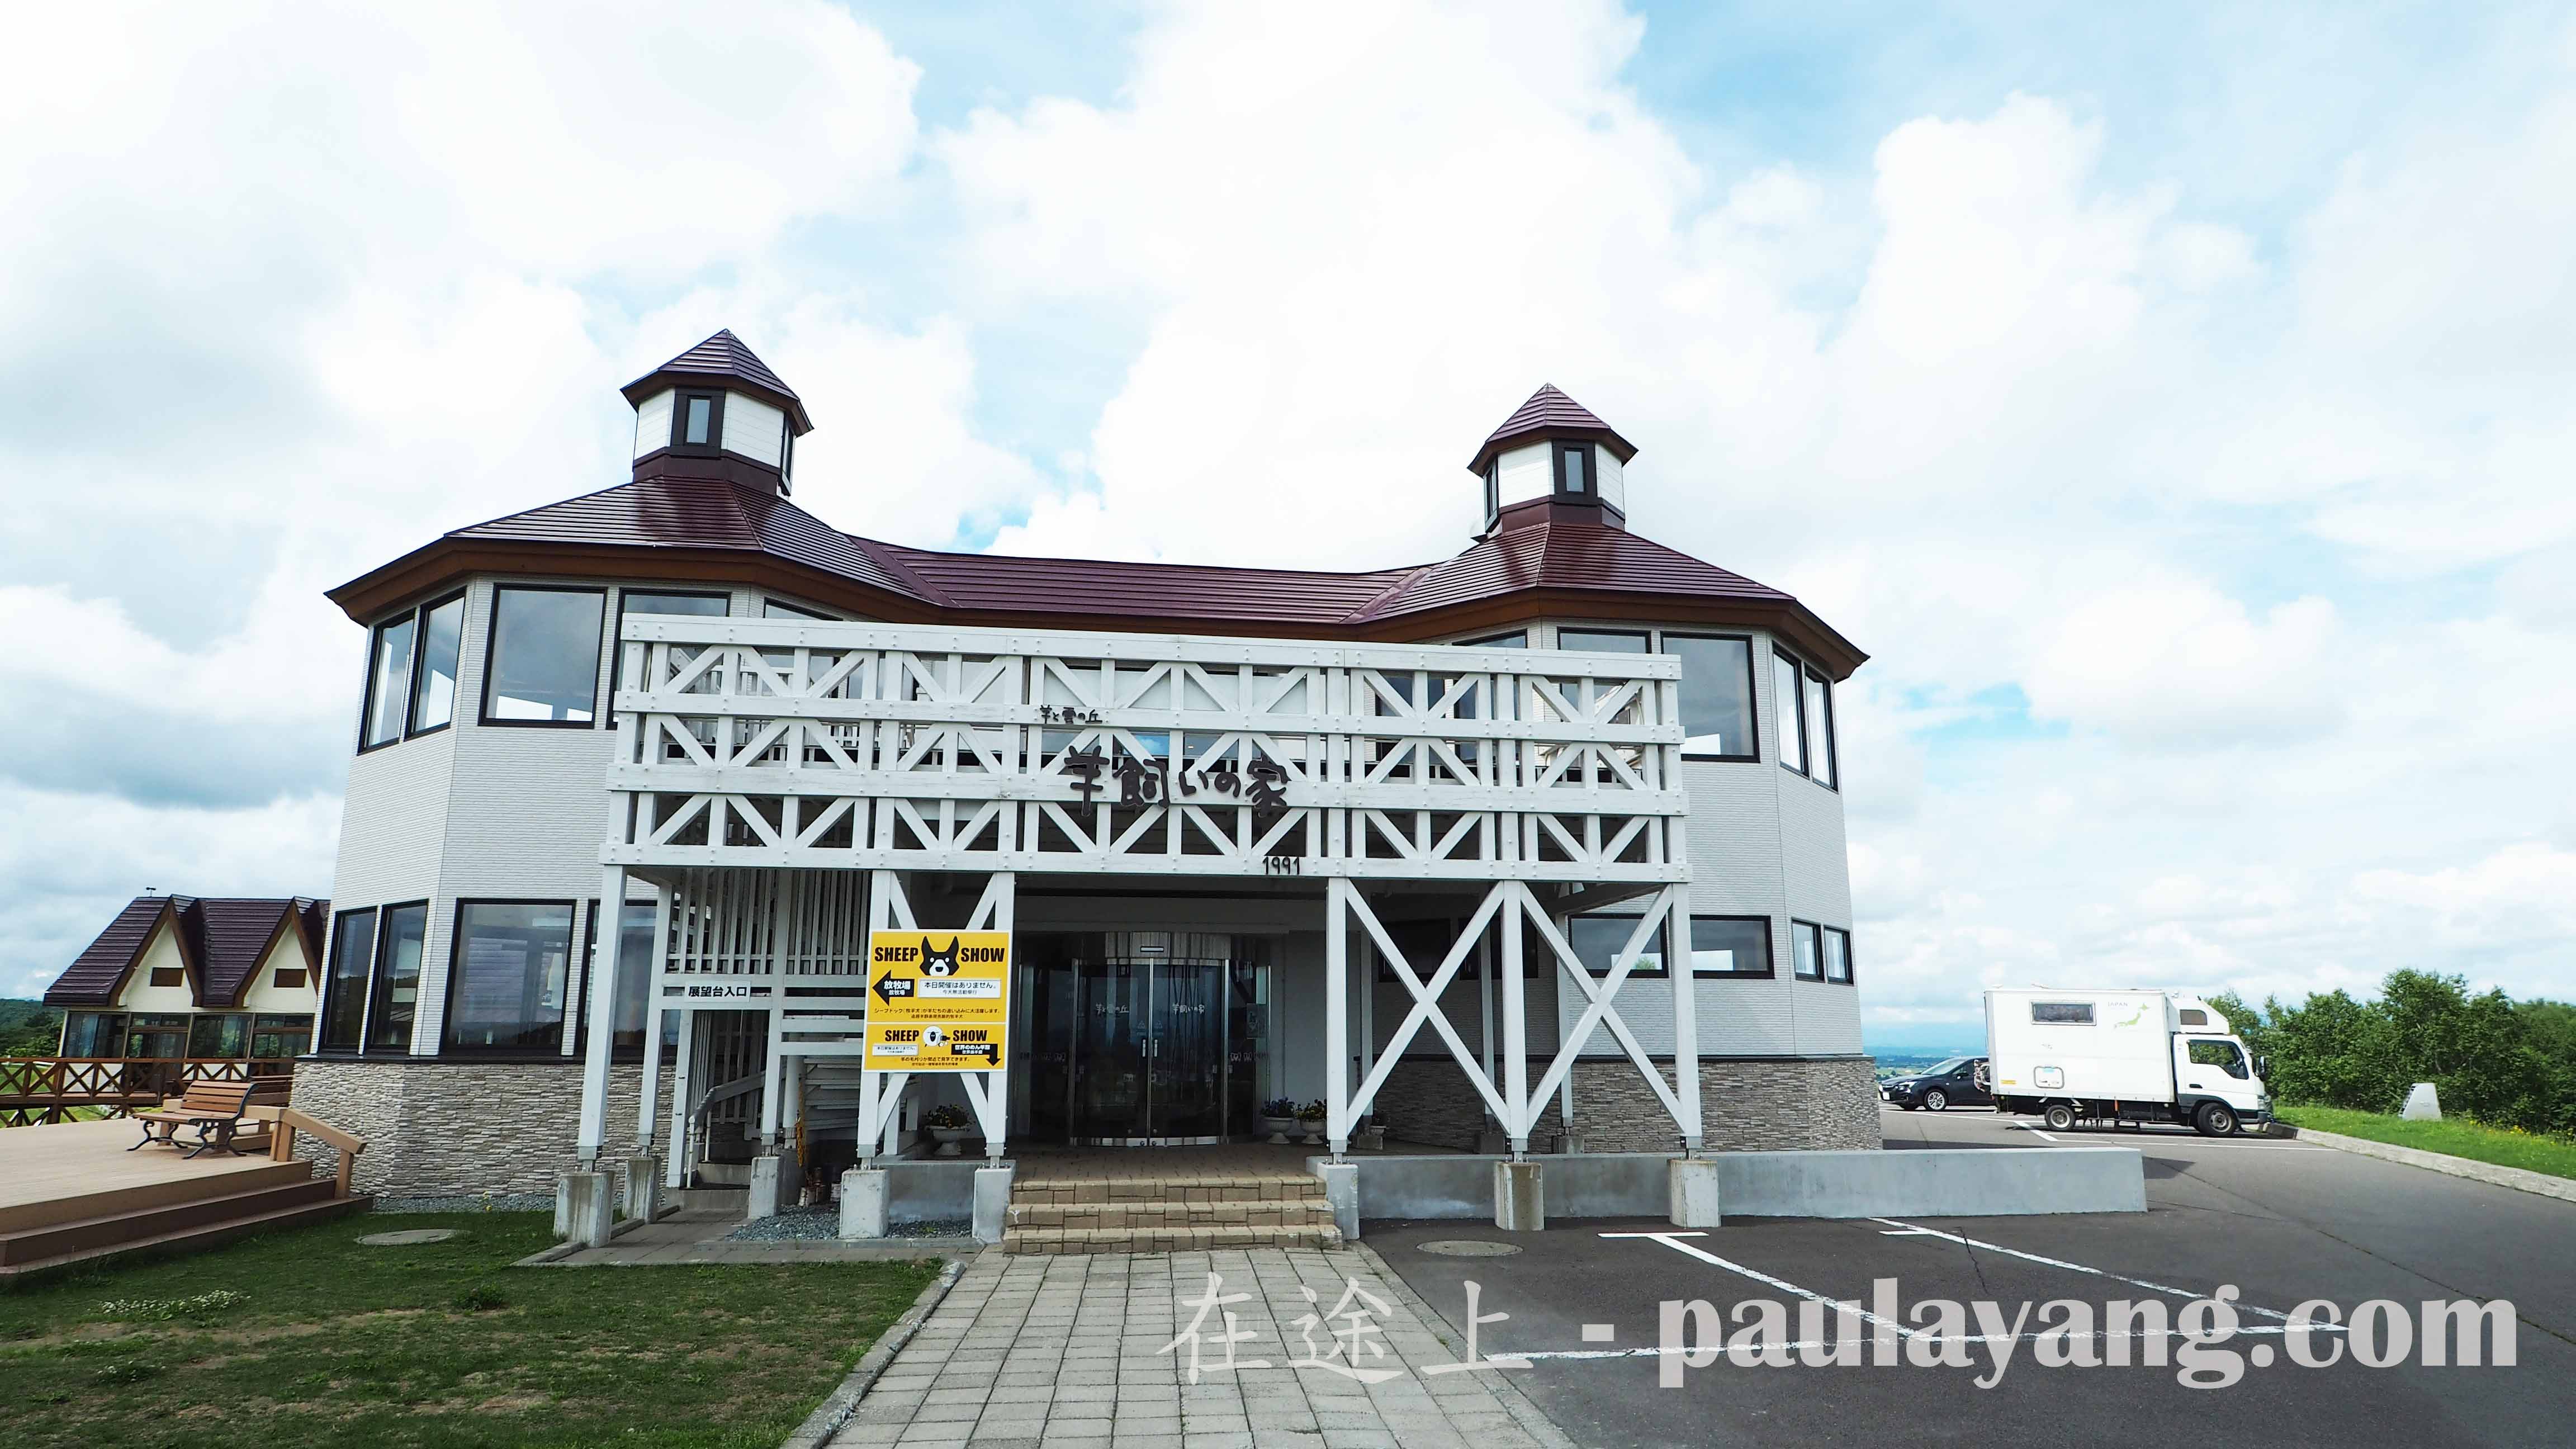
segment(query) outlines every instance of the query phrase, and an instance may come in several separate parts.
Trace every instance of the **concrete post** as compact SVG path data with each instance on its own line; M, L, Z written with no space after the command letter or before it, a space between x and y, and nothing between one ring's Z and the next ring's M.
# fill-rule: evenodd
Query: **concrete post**
M624 1162L624 1193L623 1208L626 1216L650 1222L658 1215L660 1208L660 1162L657 1157L648 1154L628 1157Z
M787 1156L773 1151L756 1156L751 1162L746 1220L755 1221L778 1215L787 1204L783 1196L789 1177Z
M840 1180L839 1221L838 1236L844 1239L878 1239L888 1236L890 1224L890 1188L888 1172L881 1168L852 1168L843 1173Z
M1669 1217L1674 1226L1688 1228L1715 1228L1722 1225L1718 1161L1703 1157L1675 1158L1670 1164L1670 1190Z
M1360 1239L1360 1226L1358 1192L1358 1165L1350 1163L1321 1164L1314 1169L1323 1183L1326 1198L1343 1241L1354 1242Z
M610 1174L596 1171L573 1171L559 1175L556 1216L557 1237L578 1241L589 1247L603 1247L610 1241L614 1226L616 1201Z
M1544 1163L1537 1161L1521 1160L1495 1162L1495 1224L1499 1230L1521 1232L1542 1231L1545 1226L1543 1179Z
M1011 1165L977 1168L973 1178L972 1232L977 1242L989 1245L1001 1243L1005 1235L1015 1170Z

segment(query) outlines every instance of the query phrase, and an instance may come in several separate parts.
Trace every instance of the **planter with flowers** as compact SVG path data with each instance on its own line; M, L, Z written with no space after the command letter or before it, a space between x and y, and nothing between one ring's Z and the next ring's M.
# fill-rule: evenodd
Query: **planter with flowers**
M941 1157L956 1157L961 1155L960 1144L975 1133L973 1119L966 1109L958 1105L942 1103L931 1108L921 1117L922 1124L938 1144L934 1155Z
M1325 1145L1322 1133L1328 1110L1324 1101L1318 1099L1307 1102L1296 1109L1297 1122L1304 1133L1303 1143L1310 1146Z
M1288 1145L1290 1141L1289 1133L1300 1131L1297 1103L1283 1096L1263 1102L1259 1112L1259 1128L1266 1134L1269 1145Z

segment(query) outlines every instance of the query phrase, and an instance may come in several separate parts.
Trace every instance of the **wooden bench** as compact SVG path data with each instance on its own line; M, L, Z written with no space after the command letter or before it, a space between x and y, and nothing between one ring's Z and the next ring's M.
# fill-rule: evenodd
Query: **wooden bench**
M176 1132L183 1126L196 1132L197 1145L186 1154L191 1159L212 1148L235 1154L234 1136L246 1112L256 1083L247 1080L225 1081L199 1078L186 1082L183 1094L175 1103L166 1100L161 1107L132 1114L143 1126L144 1137L127 1150L132 1151L156 1142L176 1146Z

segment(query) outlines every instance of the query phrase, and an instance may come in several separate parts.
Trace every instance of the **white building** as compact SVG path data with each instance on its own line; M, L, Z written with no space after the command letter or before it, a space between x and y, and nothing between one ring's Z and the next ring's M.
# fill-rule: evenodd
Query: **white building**
M1630 532L1656 496L1628 441L1551 386L1476 448L1458 496L1468 547L1425 566L1338 574L924 552L840 533L790 502L803 402L727 332L625 388L637 417L632 481L441 536L331 592L371 638L337 867L321 1026L295 1081L297 1104L372 1140L361 1169L379 1189L543 1191L574 1157L639 1147L665 1156L672 1179L788 1144L810 1165L911 1146L925 1105L969 1104L991 1154L1015 1144L1216 1141L1251 1137L1264 1101L1325 1099L1333 1151L1376 1124L1391 1140L1504 1152L1878 1146L1874 1090L1861 1043L1832 691L1865 657L1795 599ZM1012 929L1015 969L1009 1067L977 1084L856 1072L868 925ZM1668 972L1665 942L1687 932L1690 970Z

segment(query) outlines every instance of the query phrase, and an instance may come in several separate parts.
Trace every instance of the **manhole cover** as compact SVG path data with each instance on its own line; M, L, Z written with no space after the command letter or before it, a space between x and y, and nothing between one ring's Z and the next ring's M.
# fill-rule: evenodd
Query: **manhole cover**
M1420 1251L1437 1255L1467 1257L1496 1257L1516 1254L1522 1251L1521 1247L1507 1243L1479 1240L1434 1240L1418 1244Z
M362 1246L405 1246L441 1242L458 1236L458 1229L421 1229L387 1232L363 1236L357 1240Z

